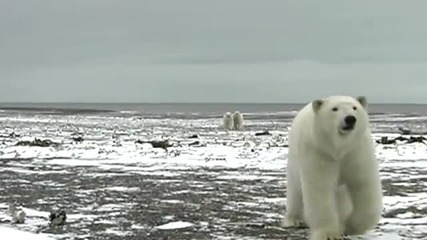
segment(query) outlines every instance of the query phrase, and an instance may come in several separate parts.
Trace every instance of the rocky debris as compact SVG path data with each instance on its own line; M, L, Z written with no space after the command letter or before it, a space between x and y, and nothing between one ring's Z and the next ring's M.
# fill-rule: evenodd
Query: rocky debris
M42 147L56 147L60 145L61 144L52 141L48 139L43 140L36 138L32 141L18 141L20 142L16 143L16 146L26 146L35 147L33 146Z
M83 137L79 136L77 137L72 137L72 140L75 142L80 143L84 141Z
M401 133L403 135L409 135L411 134L411 130L410 129L406 127L401 126L399 127L398 128L398 129Z
M61 210L57 212L51 212L49 217L50 225L63 225L65 223L67 216L66 217L66 212L63 210Z
M1 138L15 138L20 137L20 135L15 133L16 132L13 132L8 135L0 135Z
M200 142L199 141L195 141L193 142L188 144L188 146L191 146L200 145Z
M169 156L171 156L176 157L181 155L181 151L172 149L173 150L169 151Z
M407 127L403 126L399 126L398 128L398 132L402 135L427 135L427 131L419 130L421 129L415 130L413 130Z
M263 132L259 132L255 133L255 136L268 136L273 135L268 131L261 131Z
M406 144L415 143L426 143L423 141L427 140L425 137L421 136L416 137L412 136L409 137L409 138L401 136L391 139L390 139L386 136L382 137L380 138L382 139L376 140L377 143L385 145L394 144L396 144L397 141L405 142Z
M414 142L420 143L424 143L424 140L427 140L426 138L422 136L414 137L411 136L407 141L407 143L416 143Z
M168 147L172 147L173 145L169 143L169 140L157 141L148 141L136 140L135 143L139 144L143 144L147 143L151 144L153 148L161 148L167 150Z

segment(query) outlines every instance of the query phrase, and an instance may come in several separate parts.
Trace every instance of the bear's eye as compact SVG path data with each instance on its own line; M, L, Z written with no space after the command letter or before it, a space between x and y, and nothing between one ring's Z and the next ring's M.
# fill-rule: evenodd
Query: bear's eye
M355 106L353 106L353 110L357 110L357 107Z
M331 110L335 112L339 110L338 109L337 107L333 107L335 108L331 108L333 109Z

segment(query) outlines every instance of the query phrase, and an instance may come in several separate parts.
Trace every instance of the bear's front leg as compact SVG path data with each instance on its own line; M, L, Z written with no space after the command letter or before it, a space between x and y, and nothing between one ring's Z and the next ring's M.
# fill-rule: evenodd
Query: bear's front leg
M383 207L383 202L382 187L379 172L379 166L374 154L372 154L373 150L368 151L357 151L355 154L354 161L350 162L344 175L348 191L353 204L353 210L345 224L345 233L349 235L358 235L363 234L372 229L379 223Z
M339 221L335 196L339 172L338 165L336 162L323 159L314 159L307 161L303 161L301 167L301 179L304 204L304 209L305 219L310 229L310 240L328 240L341 239L343 231L342 226Z
M381 217L382 207L383 209L381 184L379 178L371 181L368 181L362 184L349 184L348 187L350 195L352 199L353 205L353 210L351 214L347 220L345 224L345 233L348 235L356 235L365 234L367 231L372 229L378 224Z

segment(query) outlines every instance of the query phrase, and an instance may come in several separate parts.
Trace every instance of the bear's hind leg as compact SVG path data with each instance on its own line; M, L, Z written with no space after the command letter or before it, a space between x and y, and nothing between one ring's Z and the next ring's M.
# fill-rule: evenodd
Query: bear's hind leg
M305 226L303 218L303 203L301 186L301 182L299 178L298 169L293 168L292 162L288 162L287 175L287 184L286 209L284 218L281 224L283 228L284 227L303 227Z
M282 227L303 227L305 226L303 218L303 210L302 193L300 189L288 188L287 193L287 199L285 215L284 219L282 222Z

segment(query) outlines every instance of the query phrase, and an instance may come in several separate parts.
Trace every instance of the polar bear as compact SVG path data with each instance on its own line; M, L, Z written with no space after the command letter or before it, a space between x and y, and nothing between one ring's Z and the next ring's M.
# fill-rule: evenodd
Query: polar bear
M226 131L232 130L234 126L233 121L233 116L230 112L226 112L223 117L223 126Z
M234 129L239 130L243 127L243 120L244 122L243 116L239 111L235 111L232 116L233 120Z
M306 223L310 230L310 240L318 240L341 239L342 235L356 235L363 234L377 225L380 219L383 206L382 197L382 187L379 174L379 168L374 149L367 111L367 97L331 96L322 99L315 100L305 106L298 112L293 121L289 133L289 147L287 167L287 194L286 211L283 223L283 227L296 227Z

